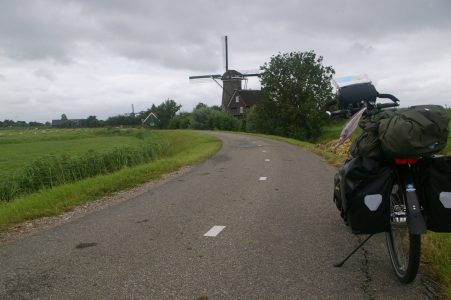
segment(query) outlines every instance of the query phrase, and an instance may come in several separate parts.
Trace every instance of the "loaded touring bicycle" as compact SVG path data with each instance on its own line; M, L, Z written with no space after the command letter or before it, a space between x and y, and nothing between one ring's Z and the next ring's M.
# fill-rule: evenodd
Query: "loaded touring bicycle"
M334 190L334 201L344 222L356 234L369 234L367 238L343 260L334 266L341 267L369 238L378 233L385 233L390 260L397 278L405 284L415 280L420 262L421 244L421 236L429 230L439 232L451 232L451 158L439 154L447 144L449 118L446 109L437 105L424 105L394 109L399 105L399 101L395 96L388 94L380 94L366 77L349 77L336 81L338 110L327 113L333 117L351 117L343 129L338 145L351 135L357 126L362 127L362 132L353 142L349 150L350 156L335 175ZM388 103L377 103L380 98L390 99Z

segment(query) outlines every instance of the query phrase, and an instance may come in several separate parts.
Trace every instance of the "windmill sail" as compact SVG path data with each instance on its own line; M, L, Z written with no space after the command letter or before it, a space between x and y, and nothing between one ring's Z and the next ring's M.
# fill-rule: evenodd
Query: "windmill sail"
M209 75L201 75L193 76L189 76L189 79L196 79L211 78L209 79L216 78L220 78L223 76L219 74L211 74Z

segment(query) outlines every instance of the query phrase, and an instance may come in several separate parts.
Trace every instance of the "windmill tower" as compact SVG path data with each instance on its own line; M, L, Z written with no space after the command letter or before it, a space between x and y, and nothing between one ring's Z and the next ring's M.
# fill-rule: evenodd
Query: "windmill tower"
M247 79L247 77L251 77L260 76L260 73L242 73L235 70L230 70L228 64L228 40L226 35L225 37L225 71L222 75L218 74L214 74L193 76L188 77L190 80L195 79L201 79L210 78L214 80L223 90L222 95L222 102L221 106L224 112L231 113L230 108L230 104L235 96L236 98L238 93L242 90L242 81ZM217 81L222 80L222 85ZM238 103L238 97L236 101Z

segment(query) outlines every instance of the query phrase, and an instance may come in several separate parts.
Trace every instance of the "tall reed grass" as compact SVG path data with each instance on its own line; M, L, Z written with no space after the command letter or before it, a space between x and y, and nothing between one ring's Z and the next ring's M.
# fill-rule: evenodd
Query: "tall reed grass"
M28 194L42 189L54 187L59 185L77 181L86 178L98 175L111 173L124 168L152 161L169 152L170 147L170 143L161 139L153 142L146 142L142 147L136 148L129 147L115 148L111 151L102 153L92 150L86 153L73 156L64 155L58 156L46 156L32 162L21 172L8 178L4 179L0 181L0 201L10 201L18 196ZM144 138L142 135L137 138Z

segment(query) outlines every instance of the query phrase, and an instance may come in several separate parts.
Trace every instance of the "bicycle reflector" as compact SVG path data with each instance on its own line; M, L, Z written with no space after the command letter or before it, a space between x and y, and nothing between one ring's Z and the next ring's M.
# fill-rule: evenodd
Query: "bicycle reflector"
M398 158L394 160L397 165L416 164L418 160L418 158Z

